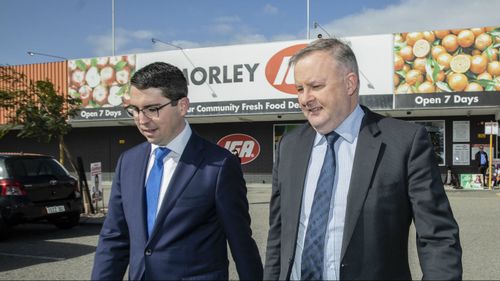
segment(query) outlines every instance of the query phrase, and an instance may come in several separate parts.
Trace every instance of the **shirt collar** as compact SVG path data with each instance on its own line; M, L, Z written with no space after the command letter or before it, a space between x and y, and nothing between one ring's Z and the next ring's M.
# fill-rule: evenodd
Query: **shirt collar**
M337 127L334 131L342 137L346 141L352 144L359 134L361 123L365 113L362 109L358 104L351 114ZM323 144L326 140L325 136L317 132L314 142L314 146Z
M192 134L192 131L188 122L185 119L185 124L186 124L184 128L179 135L176 136L171 142L166 145L167 148L173 152L178 155L182 155L183 152ZM155 148L159 147L159 146L155 144L151 144L151 151L150 156L154 155Z

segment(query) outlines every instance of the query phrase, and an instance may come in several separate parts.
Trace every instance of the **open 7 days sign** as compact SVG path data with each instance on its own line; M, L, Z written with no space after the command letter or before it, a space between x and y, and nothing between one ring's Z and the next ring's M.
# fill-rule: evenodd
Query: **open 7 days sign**
M458 108L464 107L468 108L476 106L500 106L500 92L491 92L487 93L483 92L449 92L445 93L421 94L397 94L395 97L395 108L445 108L449 107Z

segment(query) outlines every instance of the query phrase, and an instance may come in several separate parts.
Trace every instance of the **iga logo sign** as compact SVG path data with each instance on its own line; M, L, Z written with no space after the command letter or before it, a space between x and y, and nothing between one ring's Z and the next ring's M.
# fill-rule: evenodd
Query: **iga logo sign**
M308 44L298 44L286 48L280 51L270 58L266 66L265 73L267 81L275 88L280 91L289 94L297 94L294 82L294 78L293 74L290 70L289 63L291 57L298 51L306 47Z
M230 134L220 139L217 143L220 146L225 148L231 152L234 150L237 150L242 164L246 164L256 159L260 153L260 145L257 140L250 136L245 134Z

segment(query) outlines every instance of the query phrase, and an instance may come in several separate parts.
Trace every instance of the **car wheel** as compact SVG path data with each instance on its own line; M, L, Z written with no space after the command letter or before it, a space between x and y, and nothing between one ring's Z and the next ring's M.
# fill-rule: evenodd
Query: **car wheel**
M52 221L55 226L61 229L69 229L79 224L80 218L80 213L73 213L69 214L65 217Z

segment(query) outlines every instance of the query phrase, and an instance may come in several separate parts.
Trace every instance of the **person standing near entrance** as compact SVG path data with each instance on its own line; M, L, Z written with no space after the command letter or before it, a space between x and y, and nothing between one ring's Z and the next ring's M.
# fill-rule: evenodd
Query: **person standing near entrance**
M481 145L479 147L479 151L475 154L475 159L478 165L478 169L480 174L482 174L483 182L483 186L487 186L486 175L486 173L488 169L489 163L488 154L484 151L484 147L485 146Z
M228 151L202 138L193 132L185 119L189 106L187 94L187 82L181 70L169 64L158 62L146 66L135 73L131 79L130 102L126 109L147 141L124 152L119 158L112 185L108 213L100 234L91 279L96 280L122 280L128 266L130 280L228 280L228 243L240 280L262 280L262 264L256 243L252 237L246 186L238 159Z
M438 280L458 280L462 278L462 252L459 239L459 230L445 192L432 145L427 131L423 126L382 116L359 104L359 79L356 58L348 44L336 39L318 39L291 57L299 103L308 123L281 137L276 152L269 215L269 229L264 276L266 280L411 280L408 256L408 238L410 226L414 221L417 236L416 241L423 279Z

